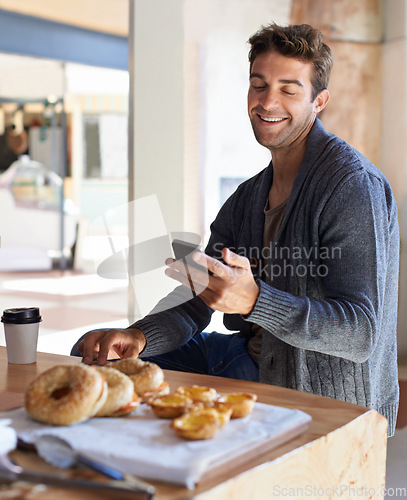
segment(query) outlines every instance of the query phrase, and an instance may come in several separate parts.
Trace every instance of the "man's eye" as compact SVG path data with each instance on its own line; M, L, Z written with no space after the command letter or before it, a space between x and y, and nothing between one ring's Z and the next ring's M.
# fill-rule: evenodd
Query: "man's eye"
M284 90L281 91L287 95L295 95L295 93Z
M261 90L265 89L265 86L252 85L252 87L253 89L258 91Z

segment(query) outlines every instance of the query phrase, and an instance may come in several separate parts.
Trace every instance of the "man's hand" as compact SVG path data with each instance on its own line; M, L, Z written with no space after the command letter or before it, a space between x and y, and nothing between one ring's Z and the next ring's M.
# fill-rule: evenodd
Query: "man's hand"
M146 341L145 337L141 330L134 328L130 329L118 330L114 329L93 331L88 333L78 345L78 349L82 354L84 363L89 365L96 363L99 365L105 365L108 359L117 358L136 358L144 348Z
M187 267L195 289L201 298L210 308L226 313L234 313L246 315L251 312L258 297L259 289L255 281L247 258L237 255L227 248L223 248L222 257L225 264L201 252L195 252L192 256L193 260L213 273L211 277L191 266ZM191 285L185 267L182 262L169 259L165 262L169 266L165 274L191 289Z

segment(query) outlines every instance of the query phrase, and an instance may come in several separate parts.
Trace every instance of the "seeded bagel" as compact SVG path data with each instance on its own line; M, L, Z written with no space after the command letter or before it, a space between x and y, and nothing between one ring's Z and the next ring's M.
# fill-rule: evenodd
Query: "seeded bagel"
M117 417L126 415L132 412L139 404L140 400L134 392L134 386L132 381L129 377L117 370L107 367L98 367L97 369L104 377L108 385L108 391L107 398L102 408L96 413L95 417Z
M66 426L82 422L94 416L105 403L107 396L107 384L101 373L96 368L81 364L76 365L57 365L41 373L28 387L25 394L25 407L29 416L40 422L53 425Z

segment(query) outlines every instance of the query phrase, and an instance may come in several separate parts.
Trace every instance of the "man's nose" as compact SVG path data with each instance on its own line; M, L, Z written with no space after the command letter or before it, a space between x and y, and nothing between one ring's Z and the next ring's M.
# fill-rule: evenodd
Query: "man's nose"
M279 105L278 95L276 91L270 88L263 92L261 97L260 102L264 109L267 111L277 108Z

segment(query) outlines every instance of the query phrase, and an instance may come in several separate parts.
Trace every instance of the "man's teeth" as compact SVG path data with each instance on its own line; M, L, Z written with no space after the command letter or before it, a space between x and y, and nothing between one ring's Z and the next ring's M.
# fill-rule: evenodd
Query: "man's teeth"
M270 122L279 122L284 120L284 118L268 118L261 116L260 117L263 121Z

